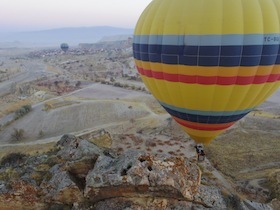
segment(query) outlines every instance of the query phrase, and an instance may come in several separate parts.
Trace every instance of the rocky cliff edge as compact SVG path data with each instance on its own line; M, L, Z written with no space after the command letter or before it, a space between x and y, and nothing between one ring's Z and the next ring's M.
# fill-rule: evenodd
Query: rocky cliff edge
M56 147L47 153L30 156L17 153L11 154L2 159L0 171L0 210L41 209L69 209L73 210L92 209L132 209L178 209L227 209L232 206L241 204L235 204L234 196L224 193L216 186L201 184L201 171L195 159L190 160L179 156L163 155L153 155L143 151L129 150L121 154L109 149L99 147L95 144L86 140L70 135L64 135L57 143Z

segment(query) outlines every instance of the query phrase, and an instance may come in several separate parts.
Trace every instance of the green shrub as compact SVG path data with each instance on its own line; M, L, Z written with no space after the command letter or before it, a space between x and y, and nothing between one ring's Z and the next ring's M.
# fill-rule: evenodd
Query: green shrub
M16 120L22 117L28 113L32 110L32 106L30 105L25 105L23 106L17 110L15 112L15 117L14 115L15 120Z
M18 165L23 162L24 162L26 155L21 153L11 153L7 155L2 158L0 164L2 166L14 166Z
M14 131L11 135L12 140L16 141L20 141L24 139L24 130L22 129L18 129L14 128Z
M280 170L277 170L273 172L269 175L267 183L268 186L271 190L271 199L275 198L280 199Z
M241 210L243 209L241 203L241 199L236 195L231 194L227 195L224 195L224 200L228 209L231 210Z
M38 137L42 138L45 134L43 130L40 130L38 136Z

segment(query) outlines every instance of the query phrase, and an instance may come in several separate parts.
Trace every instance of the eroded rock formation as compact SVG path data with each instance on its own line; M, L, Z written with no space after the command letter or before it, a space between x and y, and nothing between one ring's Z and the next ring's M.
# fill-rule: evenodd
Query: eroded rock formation
M88 141L71 135L64 135L53 150L46 154L29 157L25 156L15 162L11 160L3 163L0 170L0 209L71 209L75 210L86 209L205 209L211 207L215 209L227 209L224 199L219 189L212 186L201 185L201 172L196 162L182 157L167 155L156 156L142 151L130 150L118 155L115 151L108 149L103 149Z

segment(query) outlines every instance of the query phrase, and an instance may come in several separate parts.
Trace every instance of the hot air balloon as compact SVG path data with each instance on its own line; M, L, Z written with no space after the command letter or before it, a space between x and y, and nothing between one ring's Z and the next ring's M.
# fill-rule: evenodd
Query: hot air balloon
M280 55L279 51L280 37L280 0L225 0L153 0L144 11L138 21L135 29L133 41L133 53L136 66L145 84L153 95L169 114L179 123L188 135L198 143L208 143L221 133L254 109L275 91L277 90L280 84Z
M69 49L69 45L66 43L62 43L60 46L61 50L65 52Z

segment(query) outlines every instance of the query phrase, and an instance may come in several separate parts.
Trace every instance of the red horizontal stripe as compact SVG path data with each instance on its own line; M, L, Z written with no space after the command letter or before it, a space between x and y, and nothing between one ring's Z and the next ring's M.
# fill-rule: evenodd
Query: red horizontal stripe
M280 80L280 74L261 75L251 76L236 76L232 77L210 76L201 76L187 75L173 74L148 70L138 67L137 68L140 74L152 78L169 81L174 82L179 82L191 84L204 84L209 85L213 84L224 85L235 85L233 84L242 85L257 84L261 84L269 82L274 82Z
M186 127L198 130L204 130L209 131L222 130L226 129L233 125L235 122L228 123L222 124L211 124L197 123L189 122L184 120L184 121L175 117L173 117L176 122L185 127Z

